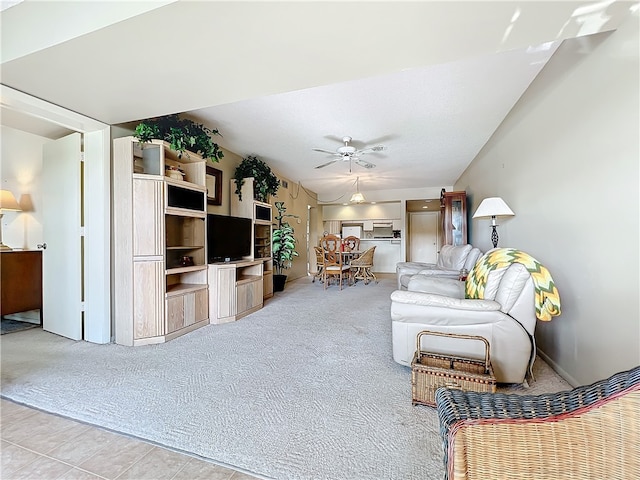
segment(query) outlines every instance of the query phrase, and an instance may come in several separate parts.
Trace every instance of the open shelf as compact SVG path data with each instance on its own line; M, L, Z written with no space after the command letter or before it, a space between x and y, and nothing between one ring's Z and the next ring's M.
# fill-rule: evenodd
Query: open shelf
M198 284L191 284L184 283L180 284L172 285L167 287L166 297L169 297L178 295L182 295L186 293L198 291L203 289L207 287L206 285Z

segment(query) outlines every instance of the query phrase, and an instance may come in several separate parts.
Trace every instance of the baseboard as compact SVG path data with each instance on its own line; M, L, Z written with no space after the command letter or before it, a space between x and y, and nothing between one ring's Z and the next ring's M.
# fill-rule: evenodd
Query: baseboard
M537 353L551 368L574 388L581 385L576 380L563 369L547 355L542 351L538 348Z

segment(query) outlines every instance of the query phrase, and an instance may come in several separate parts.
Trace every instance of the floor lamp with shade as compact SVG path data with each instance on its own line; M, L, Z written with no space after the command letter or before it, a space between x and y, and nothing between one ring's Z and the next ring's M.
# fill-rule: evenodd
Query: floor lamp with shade
M8 190L1 189L0 192L0 251L12 250L9 246L5 245L2 240L2 220L5 211L21 211L21 209L13 194Z

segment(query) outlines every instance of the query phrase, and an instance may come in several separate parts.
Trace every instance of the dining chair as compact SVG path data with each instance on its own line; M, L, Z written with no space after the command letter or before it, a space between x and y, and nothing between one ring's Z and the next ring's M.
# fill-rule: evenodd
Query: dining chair
M360 239L358 237L354 236L349 236L345 237L342 243L344 248L344 251L348 252L355 251L359 250L360 243Z
M378 280L372 270L375 250L377 246L372 246L360 255L358 258L351 260L350 267L352 273L351 276L354 282L358 280L363 280L366 286L373 279L377 284Z
M346 276L348 284L350 285L350 266L344 263L341 248L342 243L338 236L330 234L323 237L321 241L321 245L323 250L323 276L324 288L326 289L331 277L338 277L339 281L340 290L342 290L343 280Z
M322 283L324 264L324 254L322 246L315 246L314 248L316 255L316 272L313 276L312 283L315 282L315 278L320 278Z

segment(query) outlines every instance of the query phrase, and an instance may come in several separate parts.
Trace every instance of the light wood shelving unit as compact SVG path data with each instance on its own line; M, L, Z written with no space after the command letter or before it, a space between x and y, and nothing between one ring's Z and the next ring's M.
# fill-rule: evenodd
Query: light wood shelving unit
M209 323L206 251L206 161L197 154L186 151L179 159L177 152L171 150L167 142L156 140L142 145L133 137L114 139L113 161L114 197L114 262L115 276L114 293L115 339L118 344L133 346L165 342ZM181 180L165 176L165 167L177 167L185 174ZM191 261L182 261L187 256Z
M241 217L252 219L253 225L252 244L253 260L261 260L263 263L263 298L266 299L273 296L273 265L271 248L272 230L272 208L269 203L261 202L253 199L253 178L246 178L241 190L242 192L242 202L235 193L231 193L231 215ZM231 192L235 192L235 183L233 179L231 181Z

